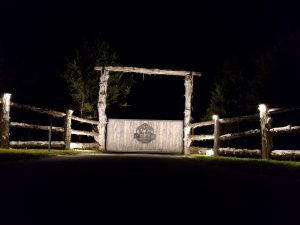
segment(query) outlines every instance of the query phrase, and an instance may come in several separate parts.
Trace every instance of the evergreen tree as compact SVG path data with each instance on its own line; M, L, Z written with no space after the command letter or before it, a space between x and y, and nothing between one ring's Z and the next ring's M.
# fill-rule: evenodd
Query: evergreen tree
M66 70L62 77L68 88L69 95L71 96L75 105L75 109L79 112L81 117L88 118L97 118L97 108L99 84L99 73L94 72L94 66L111 66L116 65L117 61L116 54L112 52L107 43L98 39L94 42L85 41L80 48L75 50L75 56L71 59L69 59L66 66ZM119 72L110 76L108 87L107 108L114 104L127 105L126 98L129 94L134 83L132 78L124 78Z
M255 113L257 106L262 100L263 93L262 88L265 83L270 72L271 60L265 55L256 60L250 60L246 62L242 62L238 60L232 60L223 65L216 77L211 95L211 99L205 115L204 119L210 120L212 115L216 114L222 117L229 117L251 113Z

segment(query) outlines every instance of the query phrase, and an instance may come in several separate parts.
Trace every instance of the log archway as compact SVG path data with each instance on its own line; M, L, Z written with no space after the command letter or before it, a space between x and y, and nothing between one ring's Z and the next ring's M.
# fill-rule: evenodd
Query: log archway
M106 133L107 118L106 111L106 102L108 82L109 77L111 72L133 73L137 74L150 75L158 75L177 76L181 76L185 77L184 81L185 91L185 98L184 121L184 154L189 154L189 148L190 144L189 137L191 130L190 124L191 122L191 108L192 104L193 82L193 77L201 77L201 72L187 71L166 70L156 69L152 69L132 67L122 67L118 66L114 67L112 66L104 67L96 66L94 69L101 72L100 78L99 89L98 111L99 121L98 129L99 131L99 138L98 140L101 150L105 151Z

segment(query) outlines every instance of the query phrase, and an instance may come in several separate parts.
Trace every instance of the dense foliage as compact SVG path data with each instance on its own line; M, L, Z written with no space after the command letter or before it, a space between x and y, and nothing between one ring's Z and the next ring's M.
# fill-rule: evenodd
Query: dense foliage
M67 85L69 94L72 98L74 103L75 109L79 112L81 117L90 118L97 118L97 107L99 84L99 79L100 73L94 70L94 66L109 66L116 65L117 61L116 54L112 52L107 43L100 40L97 40L93 42L85 41L81 47L75 50L75 56L68 60L65 72L62 77ZM129 94L134 81L130 78L123 78L121 74L115 73L110 76L108 87L107 108L114 104L127 105L126 98Z

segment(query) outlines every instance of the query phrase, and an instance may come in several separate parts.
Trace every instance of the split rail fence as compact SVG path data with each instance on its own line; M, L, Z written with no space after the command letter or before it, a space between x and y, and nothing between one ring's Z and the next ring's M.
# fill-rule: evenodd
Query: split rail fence
M33 106L15 103L10 101L12 95L6 93L1 96L0 101L0 148L43 148L47 147L50 149L51 147L55 148L70 149L93 149L99 146L97 142L84 143L80 142L72 142L71 138L73 134L74 135L80 135L92 137L96 140L98 136L98 133L94 131L90 131L78 130L72 129L72 120L92 125L98 125L98 121L89 120L74 116L73 114L73 110L67 110L66 113L47 109L45 109ZM21 110L25 110L40 114L47 115L53 118L64 118L64 127L55 127L50 124L49 126L27 123L20 122L10 121L10 108L15 108ZM35 130L48 131L49 137L49 141L10 141L10 128L33 129ZM62 133L62 141L52 141L51 136L52 132Z
M300 107L290 108L278 108L268 109L267 105L262 104L259 107L259 113L251 115L229 118L220 119L217 115L214 115L212 121L207 121L189 124L193 134L195 129L202 127L213 126L213 134L190 135L189 137L191 145L189 148L190 152L195 152L208 155L248 155L257 156L265 159L285 157L288 158L300 158L300 150L273 150L273 140L277 134L300 132L300 126L292 125L288 125L281 127L272 127L272 116L278 114L296 111L300 111ZM261 145L261 149L248 149L226 148L222 148L221 145L222 141L242 138L260 135ZM228 124L241 123L247 121L255 121L255 120L260 122L260 128L233 133L222 133L222 125ZM209 141L210 139L213 143L213 148L206 148L193 146L195 141Z

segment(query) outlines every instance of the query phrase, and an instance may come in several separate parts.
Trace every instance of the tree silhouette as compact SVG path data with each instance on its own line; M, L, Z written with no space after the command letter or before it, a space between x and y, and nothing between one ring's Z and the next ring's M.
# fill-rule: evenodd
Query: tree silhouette
M99 84L99 75L94 70L94 66L110 66L118 64L116 54L112 52L108 44L98 38L96 41L92 42L87 41L83 43L81 47L75 50L75 56L67 61L66 70L62 77L68 88L68 93L72 98L75 105L75 109L79 112L81 117L90 118L97 118L97 107ZM110 76L108 87L107 108L114 104L127 105L126 98L129 94L134 83L133 79L129 77L124 78L119 72Z

